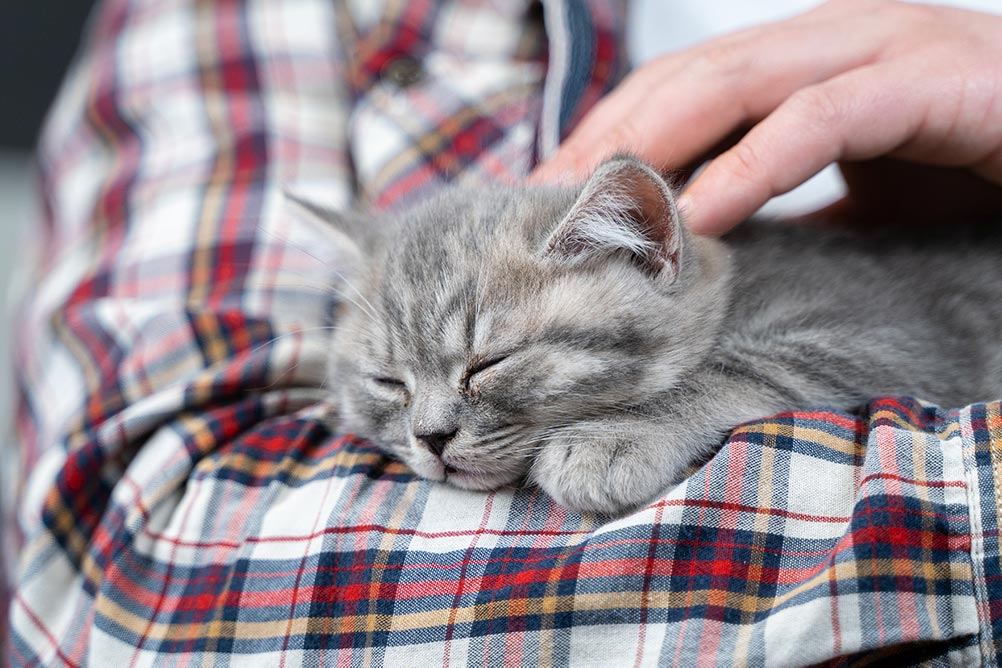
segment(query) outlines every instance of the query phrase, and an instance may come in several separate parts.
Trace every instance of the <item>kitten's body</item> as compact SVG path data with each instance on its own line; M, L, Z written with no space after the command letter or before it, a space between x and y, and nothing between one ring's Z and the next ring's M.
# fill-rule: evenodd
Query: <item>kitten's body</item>
M1002 397L1002 232L983 225L963 224L950 229L867 233L752 223L739 228L725 239L735 259L730 310L720 347L732 353L749 348L748 360L789 365L799 379L817 376L815 384L824 388L820 395L812 393L811 382L791 397L800 405L850 407L876 395L908 393L941 405L959 407L975 401Z
M583 189L504 188L454 191L403 216L377 221L341 220L343 260L353 279L340 287L352 303L340 314L330 373L337 396L339 426L370 438L426 477L481 490L516 482L527 474L560 502L577 509L617 513L652 499L694 461L711 453L728 431L741 422L788 410L821 407L850 409L877 394L906 393L953 407L999 395L1002 330L1002 238L992 233L975 239L952 233L940 240L894 238L748 224L722 242L689 236L679 223L670 193L657 175L635 161L619 159L604 165Z

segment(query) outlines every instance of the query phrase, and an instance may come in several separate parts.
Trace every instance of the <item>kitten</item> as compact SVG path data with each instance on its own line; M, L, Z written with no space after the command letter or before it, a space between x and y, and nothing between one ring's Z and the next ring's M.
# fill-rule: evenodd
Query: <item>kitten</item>
M499 187L452 190L404 214L369 220L354 214L329 215L346 278L337 288L348 297L337 318L329 368L339 428L368 438L426 478L478 490L495 489L529 478L565 507L616 515L652 500L694 462L709 456L736 424L781 412L816 407L852 409L876 394L907 393L950 407L1001 395L1002 268L997 238L973 240L953 232L945 239L897 238L748 223L722 241L690 235L682 225L670 189L656 172L630 157L606 161L582 187Z

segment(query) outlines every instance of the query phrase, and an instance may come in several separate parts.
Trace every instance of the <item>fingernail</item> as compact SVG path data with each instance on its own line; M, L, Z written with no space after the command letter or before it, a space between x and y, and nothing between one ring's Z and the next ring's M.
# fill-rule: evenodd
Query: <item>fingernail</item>
M676 202L676 207L678 210L680 216L684 218L689 218L691 211L691 198L686 195L681 195Z
M692 198L686 195L681 195L676 203L682 223L690 230L695 233L699 234L703 233L702 224L698 217L695 213L693 205Z

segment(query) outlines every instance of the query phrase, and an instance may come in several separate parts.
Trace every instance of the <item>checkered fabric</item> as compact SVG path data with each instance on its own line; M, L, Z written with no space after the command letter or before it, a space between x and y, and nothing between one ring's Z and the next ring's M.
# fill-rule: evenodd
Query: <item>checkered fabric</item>
M393 665L639 665L865 663L995 664L1002 646L1002 578L998 539L1002 466L1002 409L998 402L945 411L905 398L879 398L857 414L797 412L739 427L716 457L651 506L617 521L567 512L534 488L483 495L422 481L374 448L323 427L324 350L329 341L329 240L282 215L283 188L331 205L400 206L451 181L519 178L621 74L623 6L616 0L336 0L108 0L94 17L86 44L48 121L39 153L46 215L37 228L40 269L19 315L17 440L14 494L8 494L6 547L22 548L11 586L7 659L15 665Z

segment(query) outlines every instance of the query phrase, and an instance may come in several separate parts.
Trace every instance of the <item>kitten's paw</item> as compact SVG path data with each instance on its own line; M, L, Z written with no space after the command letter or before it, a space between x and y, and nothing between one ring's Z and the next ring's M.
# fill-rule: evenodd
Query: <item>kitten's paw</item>
M537 457L532 474L534 481L561 505L575 510L613 515L621 515L650 501L665 491L677 471L665 458L656 456L659 449L655 444L615 437L607 438L567 436L549 442Z

